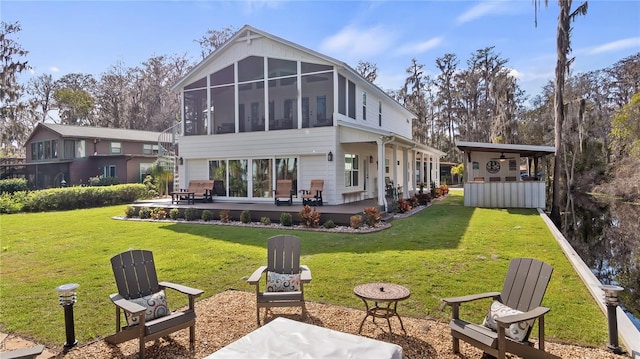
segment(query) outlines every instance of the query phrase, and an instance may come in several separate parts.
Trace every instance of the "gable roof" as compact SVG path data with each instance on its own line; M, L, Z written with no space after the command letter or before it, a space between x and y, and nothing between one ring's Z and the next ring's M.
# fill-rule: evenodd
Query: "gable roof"
M300 51L321 59L332 64L338 69L343 69L352 75L352 78L356 80L360 86L367 88L387 99L396 106L407 114L410 119L418 117L410 111L387 93L376 85L367 80L349 65L343 62L292 42L268 33L248 25L244 25L241 29L237 31L234 35L210 54L177 82L171 89L175 91L185 86L193 80L193 76L199 72L210 63L220 56L224 51L242 38L250 39L264 37L296 49Z
M116 140L134 142L158 142L160 132L146 131L127 129L96 127L84 126L68 125L45 123L39 123L27 139L26 144L30 141L33 135L42 128L46 128L65 138L92 138L99 139Z

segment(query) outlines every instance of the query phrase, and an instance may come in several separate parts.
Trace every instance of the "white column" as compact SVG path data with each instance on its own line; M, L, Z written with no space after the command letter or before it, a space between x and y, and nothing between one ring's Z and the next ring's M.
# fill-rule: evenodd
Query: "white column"
M376 140L378 157L377 176L377 183L378 201L378 205L384 207L385 211L387 210L387 205L385 195L385 162L385 146L384 142L380 139Z
M409 173L408 169L410 168L409 164L408 155L409 149L407 148L403 148L402 153L403 160L402 169L403 176L402 187L402 198L408 198L408 192L409 186L408 188L409 180Z

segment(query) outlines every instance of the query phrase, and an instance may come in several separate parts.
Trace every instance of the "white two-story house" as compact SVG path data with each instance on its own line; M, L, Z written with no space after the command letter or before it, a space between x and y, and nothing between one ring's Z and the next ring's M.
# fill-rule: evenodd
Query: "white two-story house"
M312 179L324 179L323 201L330 206L369 198L378 198L378 205L386 206L385 187L389 181L400 187L403 197L409 197L424 182L426 189L431 182L439 183L439 159L445 153L412 140L412 123L414 115L379 88L366 80L347 64L252 27L244 26L237 33L200 63L173 87L182 94L182 131L178 138L180 159L178 167L180 181L184 186L190 180L213 179L223 181L227 193L220 200L250 202L273 201L273 190L278 179L292 179L295 193L308 187Z

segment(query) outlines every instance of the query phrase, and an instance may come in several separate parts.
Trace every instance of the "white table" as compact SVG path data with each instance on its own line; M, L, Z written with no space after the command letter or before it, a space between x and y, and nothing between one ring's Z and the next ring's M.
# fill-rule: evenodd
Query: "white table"
M384 358L395 359L402 359L402 347L397 345L351 334L341 332L280 317L272 321L206 357L206 359L239 358L247 359L252 358L348 358L380 359Z

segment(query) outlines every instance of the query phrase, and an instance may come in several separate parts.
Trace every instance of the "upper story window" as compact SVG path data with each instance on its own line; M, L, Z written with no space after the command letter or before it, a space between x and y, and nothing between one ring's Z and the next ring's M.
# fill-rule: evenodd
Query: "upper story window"
M157 144L143 144L143 148L142 153L145 155L157 155L158 153L159 148Z
M122 154L122 146L121 142L111 142L110 145L110 153L113 154Z
M81 158L86 157L86 145L85 140L69 140L65 139L63 146L64 146L62 155L64 159L68 159Z
M362 94L362 114L363 120L366 120L366 104L367 96L366 92L363 91Z
M257 56L250 56L238 62L238 82L242 82L259 80L264 79L264 58Z
M358 155L354 154L345 154L345 187L357 187L359 182L358 181L359 176L358 175L359 173L358 162L359 164Z
M185 85L185 90L188 90L202 88L206 88L207 84L207 80L206 77L204 77L186 86Z
M279 77L297 75L297 62L288 60L276 59L268 58L268 78L275 78Z
M30 158L34 161L41 160L58 159L58 140L43 140L45 141L32 142L30 145L30 149L31 153Z
M348 94L347 92L348 100L348 117L355 119L356 117L356 90L355 83L348 81Z
M230 65L210 75L210 82L211 86L215 86L229 84L234 84L234 66Z
M338 75L338 113L343 114L341 115L346 115L346 79L343 75Z
M379 126L382 126L382 101L379 101L379 109L378 114Z

